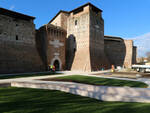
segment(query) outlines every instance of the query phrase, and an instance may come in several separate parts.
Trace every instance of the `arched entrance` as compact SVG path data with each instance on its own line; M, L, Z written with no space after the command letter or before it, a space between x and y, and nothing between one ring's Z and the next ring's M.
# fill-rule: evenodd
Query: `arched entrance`
M54 65L56 70L56 71L60 71L62 68L62 64L61 59L57 56L55 56L51 61L51 65Z
M55 60L54 62L55 70L58 71L60 70L60 64L58 60Z

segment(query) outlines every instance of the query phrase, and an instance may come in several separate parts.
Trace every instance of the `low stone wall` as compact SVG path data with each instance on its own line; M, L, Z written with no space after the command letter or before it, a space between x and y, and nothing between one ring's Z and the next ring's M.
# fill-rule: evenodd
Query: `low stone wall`
M38 81L21 81L23 82L17 81L19 82L15 81L11 83L11 86L18 87L33 88L46 89L55 90L59 90L65 92L67 92L73 94L84 96L97 99L99 100L108 101L114 101L131 102L140 102L149 103L150 101L150 89L148 88L137 88L121 87L117 87L99 86L87 85L83 84L68 82L56 82Z

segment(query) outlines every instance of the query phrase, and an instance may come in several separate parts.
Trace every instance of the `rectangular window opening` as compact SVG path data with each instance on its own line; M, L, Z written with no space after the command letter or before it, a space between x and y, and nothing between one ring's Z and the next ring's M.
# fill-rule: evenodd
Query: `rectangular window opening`
M16 35L16 40L20 40L18 38L18 35Z

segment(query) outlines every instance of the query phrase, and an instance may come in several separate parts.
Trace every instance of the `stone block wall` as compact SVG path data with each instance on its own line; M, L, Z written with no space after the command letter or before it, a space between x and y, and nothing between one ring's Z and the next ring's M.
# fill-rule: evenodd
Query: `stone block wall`
M33 22L33 20L25 20L11 17L4 15L0 15L0 73L20 73L25 72L42 71L43 69L43 64L38 54L37 47L36 49L35 30L35 26Z

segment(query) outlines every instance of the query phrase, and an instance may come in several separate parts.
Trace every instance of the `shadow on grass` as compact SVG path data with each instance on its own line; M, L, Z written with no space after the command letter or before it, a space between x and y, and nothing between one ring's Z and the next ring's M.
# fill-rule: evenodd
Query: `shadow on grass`
M113 102L104 102L89 98L79 96L70 94L69 93L65 93L58 91L42 90L36 89L16 88L12 88L8 87L10 88L0 88L0 113L6 112L13 113L55 113L53 112L62 113L149 113L150 108L150 104L136 103Z
M57 73L51 72L47 72L45 73L41 73L27 74L23 74L17 75L19 74L15 75L16 74L12 75L2 75L1 74L0 79L8 79L15 78L28 77L32 77L41 76L52 75L56 75L60 74L59 75L64 73Z

